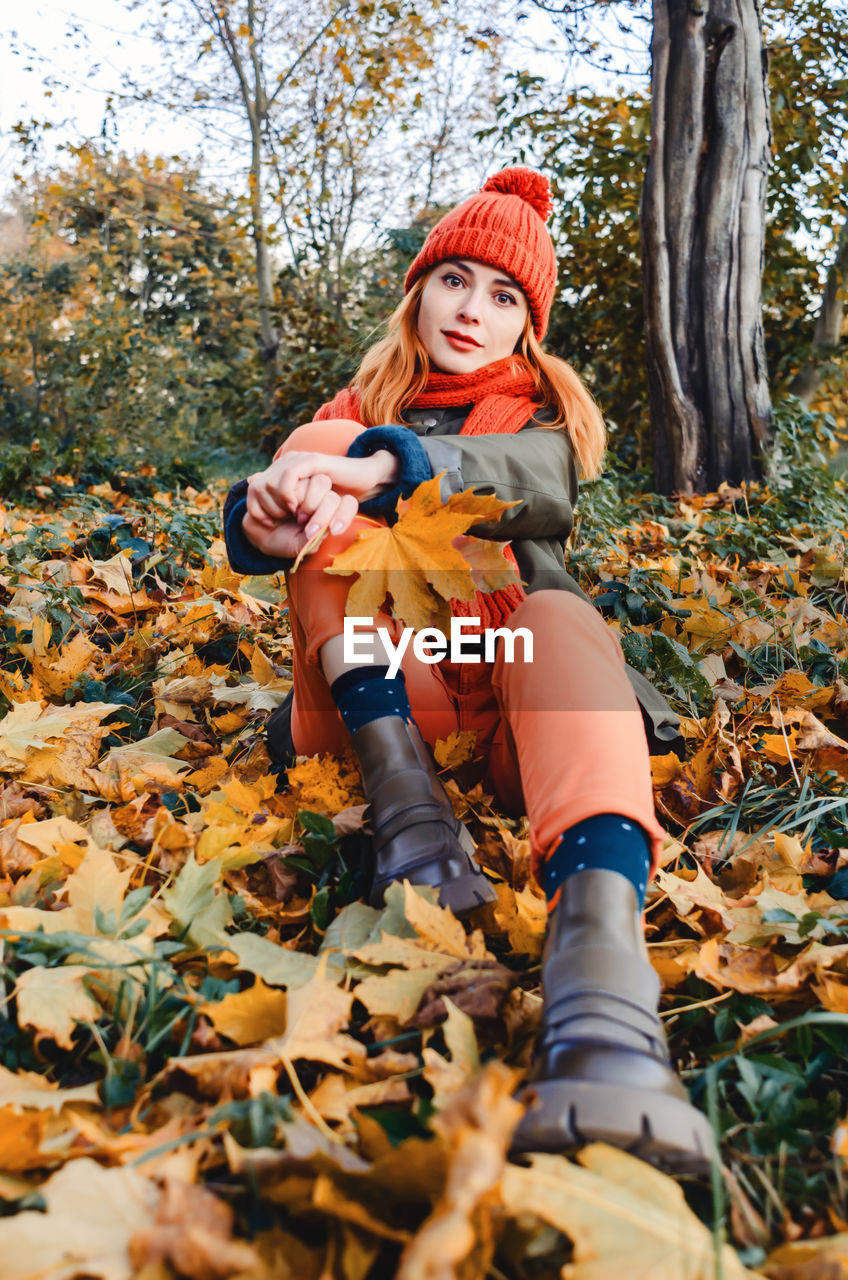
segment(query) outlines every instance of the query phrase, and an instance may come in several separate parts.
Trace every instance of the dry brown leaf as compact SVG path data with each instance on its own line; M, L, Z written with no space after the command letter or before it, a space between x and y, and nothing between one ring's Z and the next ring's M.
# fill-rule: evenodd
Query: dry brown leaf
M500 1020L504 1004L518 977L514 972L492 959L453 961L450 968L442 971L427 990L413 1024L420 1027L429 1027L442 1019L447 1011L447 998L452 999L458 1007L477 1021L489 1022L496 1025Z
M516 1076L500 1062L491 1062L434 1118L433 1126L447 1144L450 1152L447 1179L443 1197L403 1253L395 1280L455 1280L456 1269L477 1245L481 1256L475 1258L476 1274L485 1275L493 1250L491 1231L476 1232L474 1215L494 1209L498 1187L505 1170L507 1148L523 1108L512 1096Z
M770 1254L762 1269L764 1275L770 1280L848 1280L848 1234L844 1233L826 1237L822 1239L798 1241L781 1245Z
M170 1263L178 1274L188 1280L226 1280L236 1274L251 1270L259 1260L255 1251L249 1244L231 1240L235 1214L228 1205L204 1188L167 1177L157 1210L155 1223L136 1231L129 1242L130 1256L135 1267L140 1268L165 1262Z

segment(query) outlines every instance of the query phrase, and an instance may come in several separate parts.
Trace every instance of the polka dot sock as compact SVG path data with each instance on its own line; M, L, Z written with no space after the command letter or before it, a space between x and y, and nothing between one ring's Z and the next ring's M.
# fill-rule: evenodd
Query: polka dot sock
M330 693L338 708L345 726L351 734L371 721L388 716L400 716L406 720L412 719L402 671L395 678L388 678L388 666L369 665L347 671L333 681L330 687Z
M566 830L544 866L544 887L550 910L556 904L562 884L570 876L587 869L604 869L618 872L634 885L640 910L643 906L651 864L651 850L648 838L642 827L634 821L617 814L599 814L584 820Z

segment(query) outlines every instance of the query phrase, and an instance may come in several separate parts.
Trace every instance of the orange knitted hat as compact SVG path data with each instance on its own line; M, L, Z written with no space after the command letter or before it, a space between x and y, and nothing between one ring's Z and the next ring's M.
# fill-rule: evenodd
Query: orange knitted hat
M552 209L549 181L541 174L525 167L509 167L490 177L479 192L446 214L430 232L406 275L405 292L409 292L415 280L432 267L449 258L468 258L505 271L519 284L527 297L536 335L541 340L545 334L557 279L557 264L553 245L545 223Z

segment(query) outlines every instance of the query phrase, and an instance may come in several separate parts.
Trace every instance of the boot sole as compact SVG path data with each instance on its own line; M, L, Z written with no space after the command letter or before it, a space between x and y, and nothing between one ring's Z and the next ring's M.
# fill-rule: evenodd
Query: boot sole
M497 892L482 873L470 873L445 882L439 886L439 905L450 909L457 919L469 915L479 908L497 900Z
M618 1086L588 1081L563 1079L537 1082L527 1087L518 1098L529 1102L529 1106L513 1137L511 1155L539 1152L563 1153L591 1142L603 1142L624 1150L668 1173L701 1177L708 1175L716 1152L714 1136L707 1118L687 1101L655 1090Z

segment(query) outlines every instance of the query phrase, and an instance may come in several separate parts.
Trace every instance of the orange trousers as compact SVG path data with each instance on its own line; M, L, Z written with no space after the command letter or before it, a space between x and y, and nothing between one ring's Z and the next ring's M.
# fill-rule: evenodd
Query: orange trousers
M484 783L509 813L528 815L533 863L536 875L567 827L599 813L616 813L637 821L648 834L656 867L664 833L655 816L647 742L638 704L624 669L624 659L617 637L591 605L568 591L546 590L531 593L508 620L510 628L526 628L533 634L533 661L523 661L524 645L517 639L513 662L506 661L506 646L499 641L494 662L424 664L407 648L401 663L412 713L424 738L431 746L454 730L476 730L478 747L488 761ZM360 515L342 535L328 537L287 581L294 658L293 743L298 754L342 753L350 741L318 661L322 644L342 632L351 578L325 574L322 570L366 528L378 523ZM295 429L283 448L345 455L359 425L315 422ZM402 624L382 613L373 624L387 629L396 644ZM385 661L379 640L374 643L375 661Z

